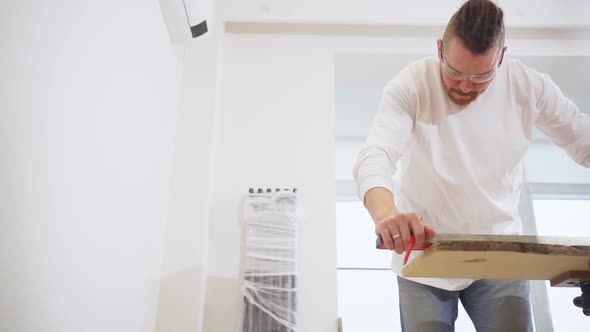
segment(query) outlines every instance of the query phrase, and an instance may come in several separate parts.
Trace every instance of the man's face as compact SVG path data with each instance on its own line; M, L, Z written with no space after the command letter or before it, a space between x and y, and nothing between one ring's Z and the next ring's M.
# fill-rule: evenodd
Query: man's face
M462 106L467 105L477 98L487 87L493 79L496 70L504 54L505 48L500 51L499 47L495 47L482 54L476 55L464 47L461 41L457 38L452 38L443 51L442 39L437 41L440 60L440 71L443 84L451 101L458 105Z

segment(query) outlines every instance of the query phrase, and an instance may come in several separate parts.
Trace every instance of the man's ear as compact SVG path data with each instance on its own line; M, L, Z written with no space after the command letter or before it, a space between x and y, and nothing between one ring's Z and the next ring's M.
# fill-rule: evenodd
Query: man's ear
M442 61L442 39L438 38L440 39L437 39L437 53L440 61L441 59Z
M507 48L507 46L504 46L502 50L502 52L498 65L498 67L502 64L505 52L506 52Z

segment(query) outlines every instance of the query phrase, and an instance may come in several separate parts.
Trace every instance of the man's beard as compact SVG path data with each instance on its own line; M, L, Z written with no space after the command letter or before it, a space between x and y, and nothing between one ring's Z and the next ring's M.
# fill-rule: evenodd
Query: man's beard
M477 98L483 91L473 91L469 93L463 93L459 90L451 88L447 90L448 97L452 100L451 101L460 106L465 106L469 104Z

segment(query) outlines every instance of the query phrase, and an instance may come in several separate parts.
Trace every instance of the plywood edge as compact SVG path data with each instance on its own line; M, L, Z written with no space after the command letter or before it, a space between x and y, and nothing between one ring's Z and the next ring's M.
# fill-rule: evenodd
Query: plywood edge
M482 235L460 234L442 234L437 236L432 241L432 245L425 253L436 251L463 251L467 252L478 251L492 251L509 252L532 253L547 255L572 256L590 256L590 239L577 237L554 237L532 236L508 235Z
M557 256L586 256L590 257L590 246L575 246L555 244L537 243L514 242L504 241L439 241L433 244L431 251L456 251L471 252L475 251L482 252L487 252L491 251L500 252L510 252L527 253Z
M526 235L500 235L478 234L437 234L431 242L454 241L488 241L511 242L531 243L542 244L548 244L570 246L590 246L590 237L570 237L548 236Z
M419 255L402 269L402 275L406 277L451 278L486 279L517 279L540 280L551 280L566 271L590 271L589 265L590 257L586 256L565 256L547 255L531 253L492 251L439 251L435 249L432 251L426 250L423 254Z

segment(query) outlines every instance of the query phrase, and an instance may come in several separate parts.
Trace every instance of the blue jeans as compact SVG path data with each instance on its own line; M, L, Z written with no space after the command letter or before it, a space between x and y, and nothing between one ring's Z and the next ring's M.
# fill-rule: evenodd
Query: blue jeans
M462 291L449 291L414 282L398 276L400 313L402 332L435 332L454 331L454 326L458 313L458 301L460 300L478 332L515 331L522 332L533 331L531 309L529 297L530 287L528 281L512 280L478 280Z

